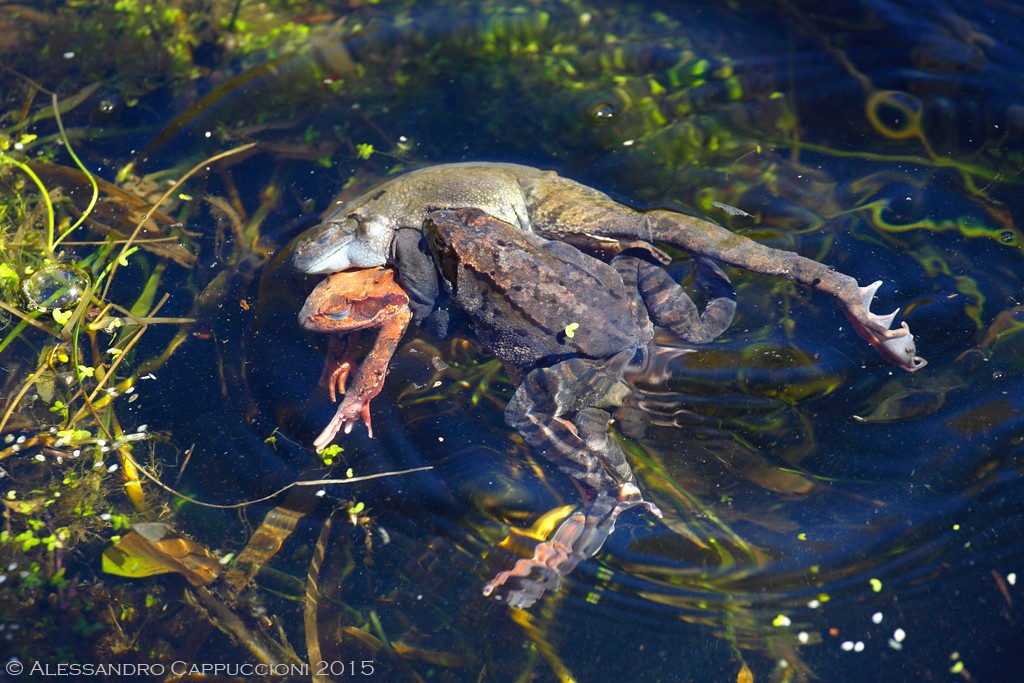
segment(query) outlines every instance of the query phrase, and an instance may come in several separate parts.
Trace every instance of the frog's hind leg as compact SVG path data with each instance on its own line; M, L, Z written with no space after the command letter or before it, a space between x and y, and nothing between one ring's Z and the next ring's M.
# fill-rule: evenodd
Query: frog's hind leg
M547 592L559 588L561 577L568 574L582 561L596 554L615 527L615 521L622 511L640 505L660 517L662 513L652 504L644 501L622 449L608 431L610 414L593 404L615 403L615 390L620 383L613 369L621 366L624 358L617 357L604 361L571 358L548 368L535 369L526 375L506 409L506 422L520 433L527 443L588 489L593 497L587 505L576 510L559 526L551 537L536 546L532 557L519 559L512 569L499 572L482 590L486 597L508 582L508 604L521 608L530 607Z
M736 310L735 292L727 275L713 261L697 258L697 278L710 298L702 313L678 283L660 266L634 251L615 257L611 264L621 276L628 289L636 289L653 321L658 325L666 328L686 341L697 344L710 342L723 333L731 324Z
M575 358L566 360L549 367L534 369L524 378L505 411L506 423L517 430L528 444L570 476L596 494L599 499L610 497L624 504L619 510L642 504L656 515L661 516L656 507L643 501L633 473L620 446L607 431L611 418L607 411L596 406L619 405L618 393L624 386L612 369L620 366L625 356L602 361Z
M633 482L634 477L620 446L607 436L608 414L591 406L609 390L611 378L595 369L595 360L571 358L548 368L539 368L526 375L505 411L505 422L519 433L527 443L571 477L599 493L617 489L623 482ZM584 421L583 435L578 420L581 416ZM608 387L599 386L608 381ZM564 415L576 417L568 420Z

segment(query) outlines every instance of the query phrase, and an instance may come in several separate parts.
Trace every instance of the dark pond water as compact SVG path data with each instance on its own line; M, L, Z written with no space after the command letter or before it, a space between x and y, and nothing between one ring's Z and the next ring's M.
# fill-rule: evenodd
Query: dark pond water
M303 511L297 529L245 593L257 612L274 616L298 653L313 639L325 661L373 663L373 675L336 675L335 680L550 681L735 681L746 664L757 681L1022 680L1019 573L1024 561L1024 348L1019 217L1024 159L1024 13L1015 3L988 2L708 3L552 3L334 7L307 17L312 37L301 52L230 61L201 71L186 87L143 93L115 124L126 132L77 142L91 169L109 179L129 159L149 173L256 139L258 151L206 182L202 191L234 200L263 221L256 252L235 263L212 238L214 217L200 215L189 227L202 233L199 269L181 278L164 315L199 314L193 333L141 393L129 414L193 454L181 488L202 501L228 504L269 495L291 481L432 466L432 470L348 486L309 487L244 510L177 507L177 528L220 552L239 551L272 506ZM650 421L645 438L625 441L643 490L666 514L662 522L630 510L601 551L527 612L482 597L481 586L532 546L499 546L514 525L522 535L548 512L579 502L572 483L525 447L501 419L514 387L474 343L410 332L373 407L374 439L360 426L337 441L344 449L331 470L308 447L335 409L317 384L327 337L300 331L295 315L316 279L291 272L287 247L353 174L368 182L396 169L465 160L507 161L554 169L639 208L670 207L696 212L760 241L826 262L864 283L883 280L875 311L901 309L930 365L913 375L883 363L827 298L768 277L730 270L739 298L738 318L721 338L693 353L667 333L657 336L662 373L635 378L635 401ZM213 636L189 662L255 662L246 649ZM311 620L304 585L313 554L321 554L318 607ZM192 308L193 295L222 273L218 305ZM159 614L139 633L168 652ZM353 527L348 508L362 502L367 520ZM167 346L171 332L147 340L152 355ZM165 630L178 630L188 611L173 611ZM679 253L671 271L685 277L689 259Z

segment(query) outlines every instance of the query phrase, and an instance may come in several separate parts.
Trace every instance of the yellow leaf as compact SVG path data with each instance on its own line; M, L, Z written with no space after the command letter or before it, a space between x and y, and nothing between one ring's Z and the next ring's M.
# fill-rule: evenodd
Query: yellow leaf
M737 677L737 683L754 683L754 677L751 671L748 666L744 663Z

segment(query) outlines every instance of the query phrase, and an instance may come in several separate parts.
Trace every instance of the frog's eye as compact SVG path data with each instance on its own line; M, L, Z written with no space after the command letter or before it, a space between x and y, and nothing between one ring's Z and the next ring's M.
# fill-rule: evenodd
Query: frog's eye
M315 243L319 245L323 245L335 240L339 237L350 237L356 233L359 227L359 221L355 215L342 216L332 215L324 220L321 225L321 230L316 238Z

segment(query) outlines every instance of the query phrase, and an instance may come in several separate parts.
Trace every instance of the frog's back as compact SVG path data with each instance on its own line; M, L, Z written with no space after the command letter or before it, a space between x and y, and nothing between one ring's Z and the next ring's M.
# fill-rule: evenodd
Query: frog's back
M449 252L440 258L446 279L452 284L452 295L459 307L469 313L478 339L501 359L522 368L549 364L569 357L606 358L638 345L638 333L632 301L617 273L611 267L585 255L568 245L551 243L482 214L467 218L466 212L445 212L432 218L432 229Z
M337 212L351 212L366 217L384 217L396 227L418 228L430 212L440 209L477 208L505 222L527 231L531 230L530 220L516 169L530 169L510 164L472 162L432 166L401 175L375 187L345 205Z

